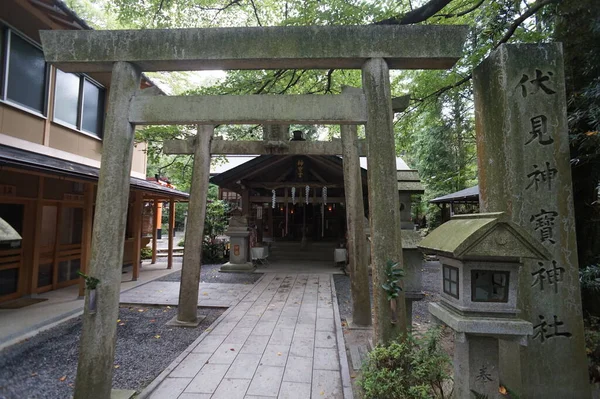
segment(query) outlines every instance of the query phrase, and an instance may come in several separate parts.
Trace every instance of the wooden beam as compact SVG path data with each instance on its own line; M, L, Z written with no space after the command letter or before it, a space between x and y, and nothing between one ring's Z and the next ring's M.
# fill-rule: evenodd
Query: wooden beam
M141 262L141 242L143 215L143 192L139 191L134 191L134 203L132 208L133 216L132 225L133 223L133 262L132 281L137 281L139 277Z
M52 257L52 286L52 290L56 289L58 284L58 272L59 264L58 257L60 245L61 229L61 224L63 209L63 204L59 203L57 206L57 212L55 225L55 239Z
M174 242L173 244L174 236L175 214L175 202L174 198L170 198L169 207L169 212L168 235L168 261L167 268L172 270L173 264L173 254ZM202 239L202 237L199 238Z
M366 124L366 104L364 95L250 95L186 96L135 96L129 108L129 119L131 123L138 125L197 124L260 124L264 123L313 124Z
M250 203L271 203L272 199L272 196L250 196ZM341 203L345 202L345 197L327 197L327 203ZM303 191L297 190L296 203L305 203L303 187L302 190ZM289 198L278 196L276 198L276 202L280 202L289 201L291 204L291 195ZM317 197L314 202L310 197L309 199L309 203L319 203L323 202L321 197ZM301 193L302 201L300 201L300 197L299 193Z
M153 209L152 232L152 259L151 263L155 265L157 258L157 234L158 218L158 214L159 202L156 198L153 201Z
M85 183L84 190L84 203L83 214L82 241L81 264L81 272L87 274L88 270L88 266L91 256L91 247L92 233L93 217L94 195L94 183ZM83 297L85 294L85 281L81 276L79 279L79 297Z
M30 291L32 294L37 293L39 272L39 266L41 247L40 242L41 238L42 222L43 204L44 182L45 178L40 175L38 182L38 188L37 199L35 205L35 224L33 246L33 252L32 275Z
M250 141L213 140L211 146L211 154L216 155L342 155L342 148L341 141L337 140L333 141L290 141L286 142ZM164 142L163 150L165 154L193 154L194 150L193 138L183 140L168 140ZM358 146L359 156L366 156L367 152L366 141L363 139L358 141Z
M294 26L131 30L44 30L40 32L46 60L67 72L110 72L113 63L119 61L131 62L146 71L257 69L360 69L367 58L382 57L394 69L449 69L462 56L464 43L468 33L468 26L434 25L388 25L330 26Z
M311 189L317 188L321 188L326 185L329 188L341 188L345 186L342 184L324 183L319 181L301 182L296 182L292 183L288 182L252 182L244 181L244 185L251 188L256 188L275 189L289 187L293 185L300 187L304 187L307 185L311 187Z

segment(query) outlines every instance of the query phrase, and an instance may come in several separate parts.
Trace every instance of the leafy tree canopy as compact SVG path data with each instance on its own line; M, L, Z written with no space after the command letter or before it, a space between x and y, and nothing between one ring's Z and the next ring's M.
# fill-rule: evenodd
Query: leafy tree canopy
M452 69L445 71L392 71L392 92L393 96L410 93L412 102L406 111L396 115L395 126L398 153L413 167L418 169L427 186L427 197L448 193L476 183L476 155L474 137L473 92L471 83L472 69L502 43L532 42L537 43L559 39L572 44L580 56L566 59L575 68L584 64L585 69L574 74L574 84L567 87L577 94L570 96L570 121L573 128L573 159L576 164L597 166L599 157L598 136L600 94L598 76L598 42L600 13L597 0L434 0L376 1L364 0L132 0L68 0L68 4L98 28L156 28L297 25L386 24L448 24L469 26L470 32L463 56ZM182 94L275 94L340 93L343 85L361 86L360 71L336 70L269 70L265 71L229 71L211 85L199 85L192 78L193 74L180 73L152 75ZM162 139L193 134L194 129L187 127L152 127L139 132L140 140L150 141L149 154L151 168L159 168L172 176L185 174L190 161L184 157L159 157ZM258 139L261 133L260 126L224 126L218 128L217 134L236 139ZM587 207L593 200L590 193L598 184L598 174L585 173L588 179L586 195ZM328 135L338 135L336 128L331 128Z

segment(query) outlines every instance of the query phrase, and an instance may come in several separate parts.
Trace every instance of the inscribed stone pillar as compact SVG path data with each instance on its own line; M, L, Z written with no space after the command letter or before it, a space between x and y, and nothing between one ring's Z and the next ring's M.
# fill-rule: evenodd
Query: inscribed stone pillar
M366 97L367 111L366 137L368 148L368 173L372 269L373 278L374 344L386 343L406 332L405 300L403 292L397 299L397 315L393 318L390 303L387 299L387 294L380 286L386 282L386 265L388 261L397 262L402 267L402 246L401 242L399 201L397 183L395 141L393 131L391 99L388 64L381 57L367 60L362 68L363 89Z
M203 236L209 180L211 158L210 153L210 147L215 126L207 125L199 125L195 142L194 159L188 211L188 219L184 252L177 319L172 323L183 326L194 326L198 325L197 313Z
M353 307L352 312L352 323L361 326L368 326L372 324L367 253L364 237L364 209L361 170L358 153L358 147L357 126L341 125L344 178L344 187L346 206L346 212L348 243L350 266L351 290Z
M123 243L124 243L134 137L134 127L128 120L129 103L140 87L141 71L131 64L124 62L116 62L113 66L104 131L100 173L96 201L96 206L91 249L91 258L88 275L97 278L99 282L96 291L96 313L90 313L89 304L89 290L86 290L85 308L79 348L79 357L74 398L79 399L105 399L110 397L112 382L120 288L123 260Z
M501 377L505 385L527 398L590 398L590 392L584 345L583 329L573 208L573 198L569 156L562 48L559 43L532 45L503 45L474 70L474 77L481 212L503 211L540 241L555 257L549 262L528 261L522 269L519 299L522 318L533 323L534 330L528 341L528 346L521 349L515 344L501 343ZM520 369L514 365L520 357Z

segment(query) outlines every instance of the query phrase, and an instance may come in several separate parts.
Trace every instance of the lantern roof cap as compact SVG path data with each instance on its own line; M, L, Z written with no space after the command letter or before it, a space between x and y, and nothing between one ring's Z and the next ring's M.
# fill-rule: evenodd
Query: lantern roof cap
M7 222L1 218L0 219L0 242L15 241L21 240L22 238L20 234Z
M451 220L445 223L433 231L419 243L418 247L424 252L462 260L484 259L489 260L495 259L512 260L523 258L529 258L545 260L551 259L551 254L524 229L510 220L506 214L502 212L495 213L484 213L454 216Z

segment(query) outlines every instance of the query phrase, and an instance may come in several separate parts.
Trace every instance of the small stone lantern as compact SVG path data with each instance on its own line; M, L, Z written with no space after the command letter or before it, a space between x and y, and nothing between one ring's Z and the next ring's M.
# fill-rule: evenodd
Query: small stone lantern
M249 245L249 238L250 232L248 228L246 216L241 216L235 215L230 218L227 230L224 234L230 237L230 260L221 266L220 271L223 272L246 272L254 270L254 265L248 261Z
M532 323L518 318L517 300L519 281L519 270L522 265L521 259L528 258L547 260L551 258L550 254L522 228L509 220L504 213L489 213L456 216L432 232L417 245L424 253L437 255L441 263L441 299L439 303L429 303L429 310L433 317L456 331L454 355L454 393L457 398L472 397L473 391L491 398L499 398L499 359L498 339L518 341L522 346L527 344L526 336L533 334Z

